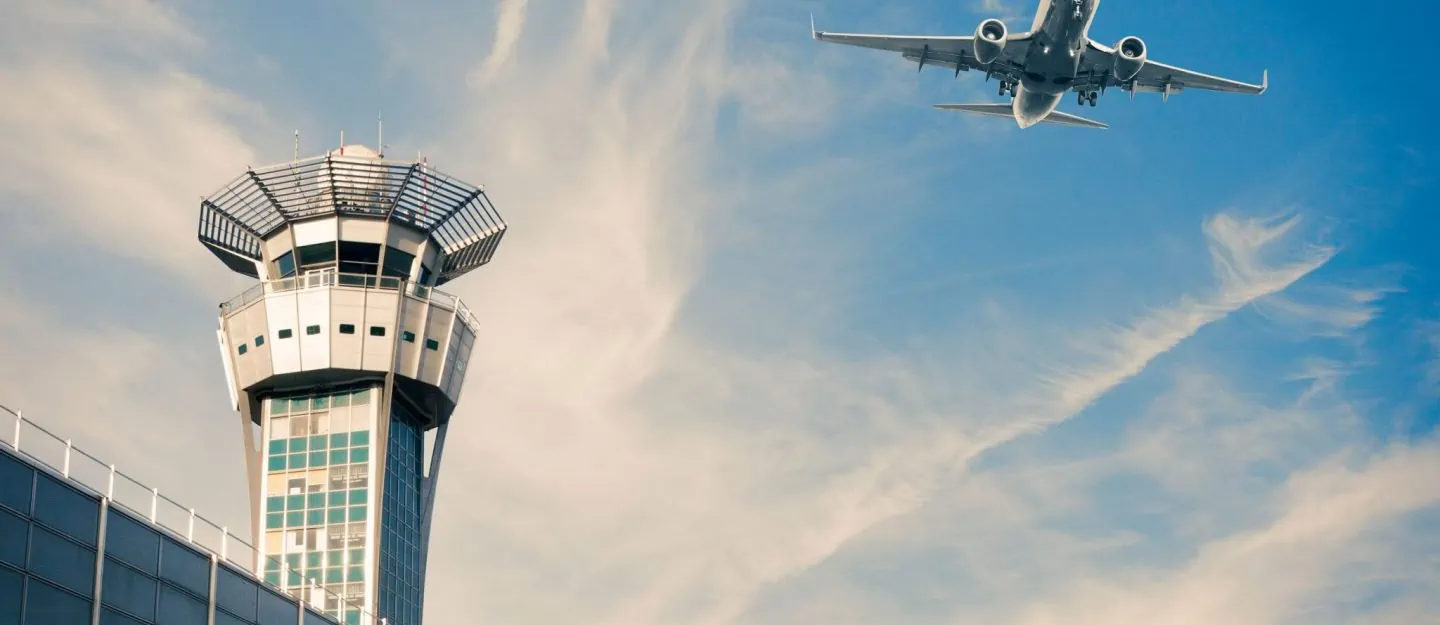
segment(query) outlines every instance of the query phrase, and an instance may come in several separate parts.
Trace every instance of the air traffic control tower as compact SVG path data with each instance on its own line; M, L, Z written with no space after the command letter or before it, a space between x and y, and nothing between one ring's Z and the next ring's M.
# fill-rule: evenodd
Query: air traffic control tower
M437 482L449 420L459 400L476 332L476 320L460 300L435 289L490 261L507 227L481 189L442 175L423 162L395 162L364 146L345 145L323 156L248 171L201 203L198 239L229 268L261 282L221 306L218 336L233 405L239 412L248 471L257 573L346 623L360 623L360 607L393 625L417 625L421 622L428 543Z

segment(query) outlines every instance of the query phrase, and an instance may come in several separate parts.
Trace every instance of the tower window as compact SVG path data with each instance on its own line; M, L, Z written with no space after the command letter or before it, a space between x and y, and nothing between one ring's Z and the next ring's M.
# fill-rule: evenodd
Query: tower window
M414 343L416 337L414 333L409 331L402 331L402 339L407 342Z
M247 348L246 344L241 343L238 347L238 354L243 355L247 353Z
M293 334L291 329L280 329L278 332L278 339L286 339L291 338Z
M438 351L439 343L434 339L429 339L427 338L425 342L426 348L434 351Z
M347 335L355 333L355 326L352 324L339 324L339 332L342 334L347 334Z
M263 346L265 342L263 335L254 337L254 343L257 348Z
M318 335L320 332L320 325L310 325L306 327L306 335Z
M371 326L369 330L369 335L377 337L381 337L385 336L386 332L385 327L381 326Z

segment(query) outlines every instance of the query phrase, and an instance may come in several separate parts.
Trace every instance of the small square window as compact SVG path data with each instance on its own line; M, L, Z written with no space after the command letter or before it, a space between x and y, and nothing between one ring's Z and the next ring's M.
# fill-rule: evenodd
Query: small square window
M302 469L306 468L306 454L302 453L288 455L288 468L293 469Z
M338 465L347 463L348 452L344 449L330 450L330 464L334 464Z
M345 522L346 508L332 508L327 510L327 522L331 524L341 523Z
M349 492L349 504L362 504L366 503L367 489L356 489Z
M306 495L307 507L312 508L323 508L325 505L325 493L311 493Z
M281 573L277 571L278 572L266 572L264 578L266 583L272 586L280 586Z
M285 498L287 499L286 504L287 509L292 511L299 510L303 510L305 506L304 502L306 497L303 495L290 495Z
M260 336L256 336L253 342L257 348L263 346L265 342L264 335Z
M402 331L402 339L407 342L414 343L416 337L414 333L409 331Z
M368 448L355 448L350 451L350 459L351 463L365 463L368 459Z
M359 447L368 445L369 437L369 430L354 431L350 436L350 445L353 446Z
M336 433L331 435L330 447L334 448L345 447L349 445L349 433Z
M369 329L369 335L376 337L383 337L386 335L386 331L385 327L381 326L371 326Z
M327 435L322 434L309 437L310 439L309 446L311 450L323 450L327 448L328 439Z
M366 506L354 506L349 509L349 521L354 522L366 521Z
M287 452L287 443L285 439L271 440L268 446L270 454L282 454Z
M241 356L247 353L247 345L243 343L238 346L238 352Z
M298 527L304 524L304 512L300 511L295 512L287 512L285 522L287 527Z
M321 566L323 554L319 552L306 553L306 568L312 568Z
M310 325L306 327L306 335L318 335L320 332L320 325Z
M288 329L280 329L277 335L279 339L288 339L292 337L292 330L287 328Z
M271 513L266 515L266 525L267 529L280 529L283 525L284 515L280 513Z
M311 451L309 457L309 467L314 468L322 467L326 466L326 451Z
M311 510L307 512L307 525L323 525L325 522L324 516L325 512L324 510ZM314 555L320 555L317 553L313 554Z
M343 324L343 323L339 325L339 333L344 334L351 335L355 333L355 326L352 324Z
M268 464L268 470L273 472L276 471L284 471L286 467L286 456L282 455L274 455L270 457Z
M338 568L327 569L325 576L325 583L330 584L343 583L343 569Z
M295 438L289 439L289 452L297 452L306 451L306 446L309 438L301 437L299 438Z
M434 339L429 339L427 338L425 342L426 348L434 351L438 351L439 343Z
M345 505L346 499L346 493L343 491L333 491L328 494L329 506L341 506Z

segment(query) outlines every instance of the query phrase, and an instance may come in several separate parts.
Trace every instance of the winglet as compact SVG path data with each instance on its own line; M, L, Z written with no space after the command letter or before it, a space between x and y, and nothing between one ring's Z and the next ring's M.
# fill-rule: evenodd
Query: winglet
M1268 89L1268 69L1265 69L1262 75L1262 82L1259 94L1265 93Z
M810 13L810 19L811 31L812 39L817 40L819 39L818 31L816 29L814 20L813 13Z

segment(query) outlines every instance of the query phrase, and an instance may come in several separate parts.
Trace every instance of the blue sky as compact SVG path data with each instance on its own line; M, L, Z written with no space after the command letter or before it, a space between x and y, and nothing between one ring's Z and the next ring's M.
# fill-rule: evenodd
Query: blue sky
M484 328L447 455L426 613L433 619L527 623L1332 623L1423 623L1440 616L1438 514L1440 368L1432 87L1400 80L1384 64L1427 54L1429 3L1105 1L1091 35L1107 43L1136 33L1163 62L1250 81L1269 68L1272 89L1259 98L1186 91L1170 99L1112 93L1086 112L1111 130L1031 127L934 111L932 103L996 100L993 85L871 51L812 43L808 19L831 31L969 34L984 17L1014 15L1012 31L1027 26L1034 2L786 2L614 0L311 4L24 0L0 28L0 137L0 288L0 400L232 527L245 519L241 456L213 338L215 304L246 288L194 241L197 201L245 169L290 158L296 128L307 156L347 141L373 144L376 111L383 111L390 156L424 154L442 171L484 185L512 227L494 263L451 287L482 314Z

